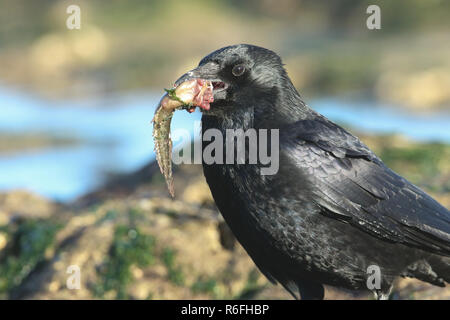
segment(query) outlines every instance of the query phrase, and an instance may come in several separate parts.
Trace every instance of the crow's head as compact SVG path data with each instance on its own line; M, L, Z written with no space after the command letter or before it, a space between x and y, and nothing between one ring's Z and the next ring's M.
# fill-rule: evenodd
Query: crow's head
M245 44L239 44L222 48L209 54L201 60L198 67L188 72L178 79L175 84L177 85L189 79L197 78L212 81L214 101L211 105L209 110L203 112L208 115L227 117L244 112L252 112L262 114L268 117L292 119L296 110L295 105L301 101L284 68L280 57L273 51L261 47Z

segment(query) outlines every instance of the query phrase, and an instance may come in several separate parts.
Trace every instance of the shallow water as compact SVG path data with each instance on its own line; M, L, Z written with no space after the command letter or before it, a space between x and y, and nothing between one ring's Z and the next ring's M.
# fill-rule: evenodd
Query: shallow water
M79 139L82 143L65 147L50 147L31 152L27 151L6 155L0 155L0 190L19 188L27 189L60 201L69 201L98 186L104 181L107 173L132 172L154 158L151 120L161 93L133 93L113 95L96 99L81 100L51 101L16 90L0 88L0 132L17 133L44 133L52 136L71 137ZM332 120L347 124L359 130L375 133L387 133L396 132L417 140L450 142L450 112L444 112L427 115L407 113L399 110L367 103L344 102L331 99L313 100L310 105ZM194 121L198 121L202 115L197 111L191 115L186 112L176 112L172 126L173 129L182 128L194 132Z

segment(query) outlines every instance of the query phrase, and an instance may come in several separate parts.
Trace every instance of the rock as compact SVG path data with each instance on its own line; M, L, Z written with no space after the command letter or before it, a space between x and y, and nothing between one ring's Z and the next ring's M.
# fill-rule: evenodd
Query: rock
M57 242L53 256L48 258L44 264L29 277L23 283L14 293L14 298L33 299L72 299L117 298L115 290L109 290L100 295L96 295L96 287L101 286L101 270L108 262L115 239L115 233L118 227L125 226L134 232L130 233L134 237L137 232L155 239L154 260L151 264L139 266L133 263L129 267L130 279L126 286L127 297L142 299L148 298L161 299L183 299L225 297L237 296L245 287L248 275L255 267L242 248L231 251L222 247L218 226L217 214L208 209L200 209L196 206L190 206L183 202L166 199L131 199L123 201L110 200L94 210L90 208L70 218L56 236ZM81 289L71 289L65 284L72 275L67 273L69 266L77 266L81 273ZM165 260L164 256L169 251L173 260ZM202 283L209 281L214 285L202 287Z
M21 190L17 190L6 193L0 193L0 225L6 224L13 219L21 217L22 218L49 218L54 213L57 206L48 200L35 194Z
M59 226L56 233L35 259L34 263L22 262L32 268L27 276L7 292L1 291L5 278L0 273L0 293L14 299L254 299L291 299L290 295L280 286L274 286L259 272L243 248L237 242L229 229L214 207L209 191L198 167L182 167L176 168L175 179L180 196L173 200L168 198L164 183L146 181L134 175L121 178L129 188L120 187L120 183L97 192L70 206L64 207L52 203L35 195L20 191L0 194L0 215L8 219L6 232L0 232L0 248L2 255L10 256L15 245L9 242L24 221L39 221ZM401 279L394 290L394 297L398 299L450 299L450 289L431 286L417 280ZM366 299L372 296L367 293L355 293L326 287L326 299ZM79 288L77 277L79 269Z
M204 178L202 177L189 184L185 189L182 195L182 200L188 203L196 204L201 205L213 205L214 203L210 190Z

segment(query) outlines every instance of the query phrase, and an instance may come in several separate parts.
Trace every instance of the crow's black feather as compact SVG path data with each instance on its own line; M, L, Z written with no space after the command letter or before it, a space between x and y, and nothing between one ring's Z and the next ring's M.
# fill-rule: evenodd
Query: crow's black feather
M296 156L298 149L310 149L309 153L316 156L312 160L317 164L311 174L311 179L315 179L316 193L320 199L319 204L325 208L327 213L334 212L338 215L346 215L350 218L349 222L355 226L383 238L428 250L437 253L450 255L450 216L447 210L421 190L387 168L375 154L357 138L335 124L323 119L319 118L315 120L303 120L296 122L286 129L283 143L289 150L300 170L308 171L311 167L309 162L304 161L304 157ZM345 166L339 165L343 158L352 164ZM342 201L344 198L352 203Z

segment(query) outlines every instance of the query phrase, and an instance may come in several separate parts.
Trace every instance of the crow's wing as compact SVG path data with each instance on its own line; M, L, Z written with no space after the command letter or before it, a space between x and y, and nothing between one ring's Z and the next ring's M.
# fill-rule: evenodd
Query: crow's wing
M450 255L450 212L421 190L386 167L376 155L356 137L324 118L320 117L318 119L298 121L282 133L281 141L286 147L289 155L313 185L314 201L323 209L323 213L331 217L347 221L356 227L386 240L402 243L437 253Z

